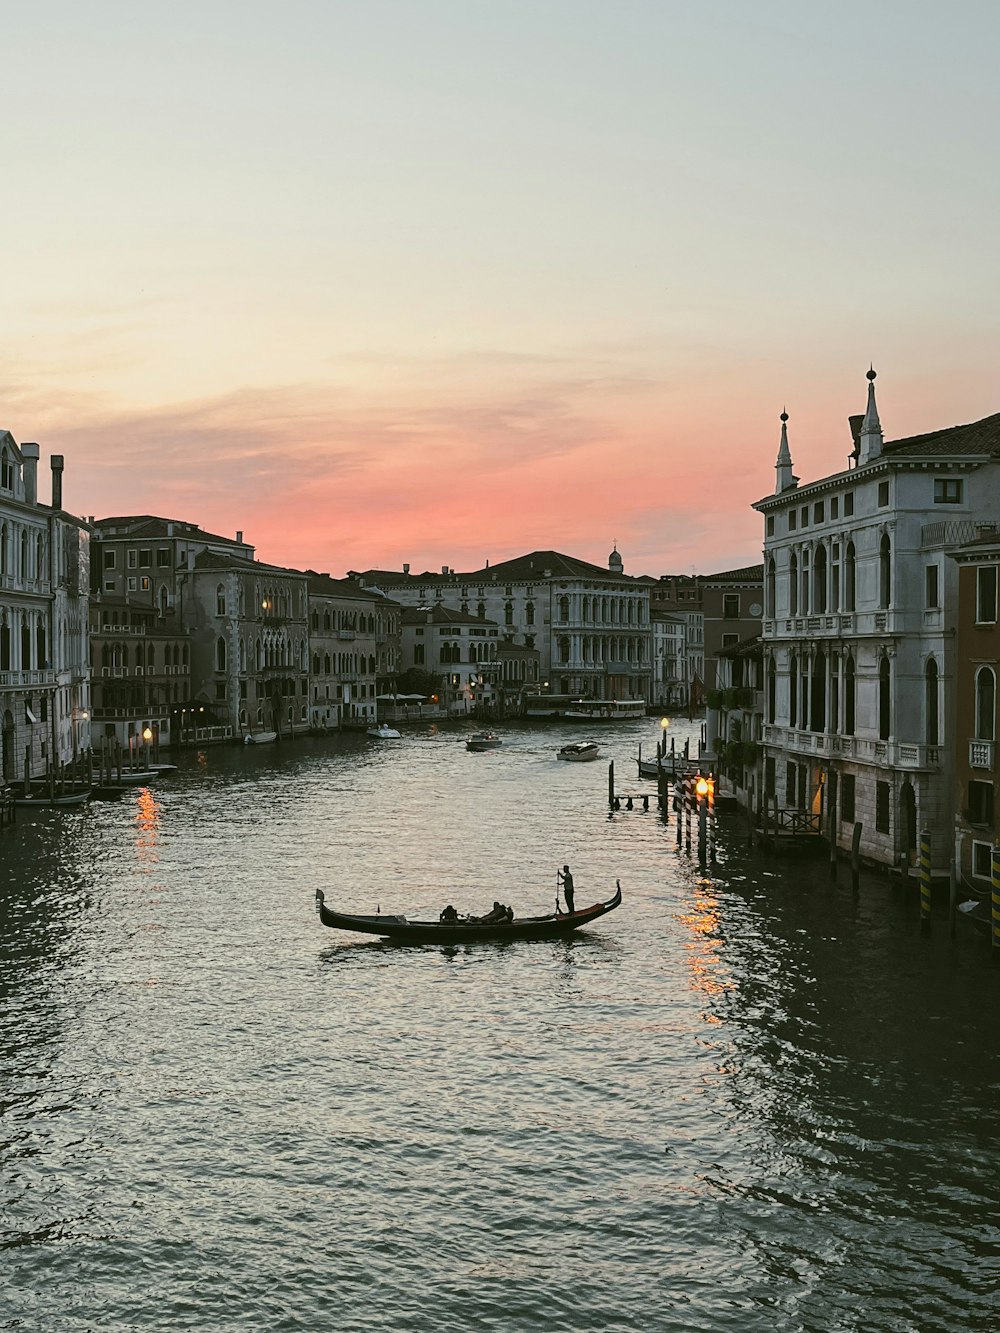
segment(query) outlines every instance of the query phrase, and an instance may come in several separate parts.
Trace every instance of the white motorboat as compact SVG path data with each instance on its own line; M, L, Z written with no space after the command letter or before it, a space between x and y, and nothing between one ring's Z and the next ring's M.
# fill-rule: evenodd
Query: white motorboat
M471 751L484 751L498 748L503 744L502 739L492 732L481 732L473 735L466 743L466 748Z
M247 732L244 737L244 743L248 745L259 745L272 743L277 740L277 731L260 731L255 733Z
M599 746L594 742L578 742L565 745L558 751L557 759L579 762L595 760L600 756Z
M401 733L396 729L391 727L386 723L382 723L377 726L368 728L366 734L371 737L379 739L401 739Z

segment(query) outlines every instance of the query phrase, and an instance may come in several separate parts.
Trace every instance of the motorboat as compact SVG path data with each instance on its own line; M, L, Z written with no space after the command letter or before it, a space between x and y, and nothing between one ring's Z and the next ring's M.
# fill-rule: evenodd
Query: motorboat
M366 734L371 737L378 739L401 739L401 733L396 729L391 727L386 723L382 723L378 725L367 729Z
M578 742L565 745L557 752L557 759L578 762L583 762L595 760L599 757L600 752L598 744L594 742Z
M259 745L272 743L277 740L277 731L269 731L247 732L244 736L244 743L247 745Z
M545 940L569 934L617 908L623 899L620 884L616 881L616 893L609 899L569 913L555 912L540 916L520 918L509 913L492 912L482 917L450 916L443 920L409 920L405 915L358 915L343 913L326 906L322 890L316 891L316 905L322 924L335 929L379 936L389 942L401 944L452 944L484 941Z
M498 748L503 744L502 739L492 732L481 732L475 734L467 740L466 745L467 750L474 751L484 751Z

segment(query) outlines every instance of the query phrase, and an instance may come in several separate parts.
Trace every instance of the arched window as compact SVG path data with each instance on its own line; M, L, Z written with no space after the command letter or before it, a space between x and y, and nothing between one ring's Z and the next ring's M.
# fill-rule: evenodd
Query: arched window
M852 736L855 732L856 702L856 671L853 656L849 655L846 659L844 673L844 733Z
M879 607L885 609L889 607L891 594L891 544L888 534L884 533L880 541L879 558Z
M506 601L504 609L504 622L506 626L512 626L514 622L514 609L511 601Z
M803 550L801 559L800 578L800 595L799 602L800 610L803 615L808 615L811 609L810 596L809 550Z
M8 526L5 522L0 528L0 574L6 574L8 570L9 534Z
M845 553L843 606L845 611L852 612L856 610L856 553L854 543L848 542Z
M225 616L226 612L226 598L224 585L220 583L217 586L216 592L217 602L216 614L220 616Z
M939 741L939 688L937 664L935 658L928 658L925 669L925 736L927 745L937 745Z
M28 567L28 537L26 531L22 531L20 537L19 550L20 554L18 574L22 579L27 577L29 572Z
M796 727L798 718L798 661L796 655L792 654L790 659L789 682L789 726Z
M888 740L891 734L891 667L889 659L884 656L880 659L879 670L879 735L881 740Z
M46 632L44 624L39 621L36 631L36 655L37 665L41 668L45 668L47 664L47 649Z
M834 612L840 611L841 601L840 579L841 575L840 562L840 542L833 542L831 546L830 578L829 583L829 611Z
M793 552L790 559L789 570L789 614L795 616L798 612L798 562L796 554Z
M810 729L817 732L823 732L826 728L826 659L823 653L819 652L814 659L811 686Z
M6 612L3 612L0 621L0 670L6 671L11 669L11 634Z
M767 722L774 724L776 716L776 666L773 657L769 659L768 668L767 709Z
M565 636L559 639L559 644L560 660L561 664L568 664L570 660L570 642L569 638Z
M216 648L216 670L222 672L226 670L226 640L221 636L217 639Z
M527 601L525 608L525 621L528 626L533 626L535 622L535 607L533 602Z
M979 668L976 674L976 739L985 740L995 740L995 706L996 684L995 675L992 668L984 666Z
M814 560L812 609L814 614L824 614L827 609L827 554L825 545L820 544L816 549Z
M486 619L486 607L484 601L479 601L477 604L477 617L481 619Z
M568 596L564 595L559 598L559 614L560 622L564 624L569 623L569 610L570 604Z
M831 652L829 669L830 677L830 686L829 693L830 707L829 732L834 733L839 732L840 708L840 659L838 654Z
M26 618L22 617L21 624L21 669L26 670L30 668L31 640L29 625Z
M775 615L776 568L776 567L773 556L768 560L765 593L765 616L772 619Z

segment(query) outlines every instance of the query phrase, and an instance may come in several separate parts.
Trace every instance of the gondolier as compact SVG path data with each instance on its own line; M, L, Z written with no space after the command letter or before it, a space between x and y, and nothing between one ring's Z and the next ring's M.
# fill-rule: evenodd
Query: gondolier
M566 906L566 910L568 914L574 913L574 884L572 874L568 865L564 865L562 871L557 873L557 882L562 885Z

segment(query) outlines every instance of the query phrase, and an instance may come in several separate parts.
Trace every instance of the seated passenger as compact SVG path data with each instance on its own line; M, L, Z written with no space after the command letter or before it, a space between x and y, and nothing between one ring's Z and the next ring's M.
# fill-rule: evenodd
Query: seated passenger
M441 911L439 919L442 922L454 922L458 920L458 914L454 906L449 904Z

